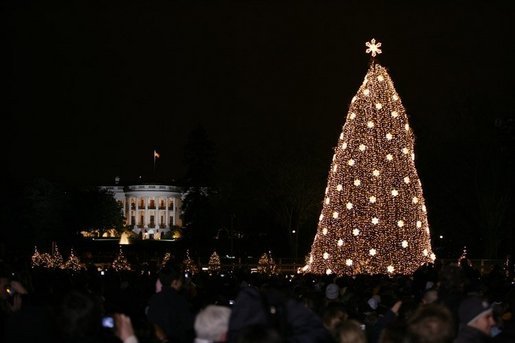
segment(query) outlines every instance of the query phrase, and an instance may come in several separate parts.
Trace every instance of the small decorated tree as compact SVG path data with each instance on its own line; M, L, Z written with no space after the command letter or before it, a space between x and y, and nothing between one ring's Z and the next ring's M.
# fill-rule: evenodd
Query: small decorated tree
M119 252L119 253L113 262L111 267L116 271L120 272L121 271L131 271L132 269L128 261L124 255L121 246Z
M198 268L194 261L191 258L189 252L189 250L187 250L186 253L186 257L183 262L184 270L185 272L190 273L193 275L197 273L198 272Z
M33 268L40 267L44 266L45 262L42 257L37 248L37 246L35 246L34 249L34 254L32 255L31 262L31 267Z
M271 252L270 254L264 253L260 258L258 262L257 271L259 273L270 275L277 274L277 268L276 264L271 255Z
M63 258L61 253L60 252L56 243L53 243L52 256L50 264L52 264L48 267L53 268L62 268L63 266Z
M161 262L161 268L164 268L166 264L170 261L171 257L171 253L170 252L166 252Z
M458 263L459 266L464 267L466 267L462 264L466 264L466 266L471 266L472 264L468 257L467 247L465 246L464 245L462 253L458 259L457 263Z
M64 263L62 268L68 270L77 272L86 269L85 265L84 264L80 262L79 258L75 255L73 249L71 249L70 255L67 261Z
M208 264L208 268L210 273L215 273L219 272L221 268L221 264L219 255L218 255L215 250L212 255L210 257Z

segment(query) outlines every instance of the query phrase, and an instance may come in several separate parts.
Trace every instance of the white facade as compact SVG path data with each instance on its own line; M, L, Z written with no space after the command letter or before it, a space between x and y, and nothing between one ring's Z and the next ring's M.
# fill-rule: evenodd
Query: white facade
M159 239L165 234L169 232L172 227L182 227L182 222L180 218L181 208L182 203L181 198L182 193L178 187L166 185L150 184L143 184L141 185L119 186L103 186L100 188L110 191L115 199L122 205L126 225L132 227L133 231L138 234L141 232L144 239Z

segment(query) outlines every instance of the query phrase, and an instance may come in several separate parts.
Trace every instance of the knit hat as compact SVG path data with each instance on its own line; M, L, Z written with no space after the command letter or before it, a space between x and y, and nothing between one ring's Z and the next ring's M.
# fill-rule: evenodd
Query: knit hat
M473 322L477 319L492 312L492 309L489 303L485 300L477 296L472 296L463 300L460 305L459 309L459 313L460 323L465 324L469 324Z
M378 307L381 300L380 296L378 295L373 295L367 302L371 309L376 310L377 310Z
M339 294L339 286L333 283L330 284L326 286L325 294L326 298L330 300L334 300L338 298Z

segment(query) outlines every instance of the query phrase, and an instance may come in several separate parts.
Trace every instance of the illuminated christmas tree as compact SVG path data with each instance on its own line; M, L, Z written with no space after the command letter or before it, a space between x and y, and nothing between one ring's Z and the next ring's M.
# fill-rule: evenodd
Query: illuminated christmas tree
M465 263L469 266L471 266L471 262L468 258L468 255L467 248L468 247L464 246L462 253L459 258L458 257L457 264L460 266L464 266L461 264Z
M259 273L270 275L277 274L277 268L276 264L271 255L271 252L270 254L264 253L260 258L258 262L257 271Z
M411 274L422 264L433 261L435 257L431 249L430 234L422 188L414 162L414 137L408 122L408 118L400 98L386 69L373 60L362 84L352 100L331 164L322 210L308 263L302 270L318 274L354 275L359 273L372 274L394 273ZM382 52L374 39L366 44L373 57Z
M121 246L118 255L113 262L111 266L113 270L120 271L131 271L131 267L123 253Z
M52 245L52 258L49 264L49 267L52 268L62 268L63 264L63 258L60 252L56 243L54 242Z
M184 261L183 262L184 267L184 271L188 273L195 274L198 272L198 268L194 261L191 258L189 252L189 250L187 250L186 253L186 257Z
M46 263L45 262L42 257L37 248L37 246L35 246L34 249L34 254L32 255L31 262L31 267L33 268L42 266Z
M164 268L166 264L170 261L171 257L171 253L170 252L166 252L161 263L161 268Z
M67 261L63 264L62 268L67 270L76 271L80 271L86 269L85 264L81 263L78 257L74 255L74 252L72 248L70 254L70 255Z
M210 257L208 264L208 269L210 273L217 272L219 272L221 268L221 263L219 255L218 255L215 250L212 255Z
M40 262L39 266L47 268L54 268L54 264L53 257L51 254L47 253L41 253L40 256Z

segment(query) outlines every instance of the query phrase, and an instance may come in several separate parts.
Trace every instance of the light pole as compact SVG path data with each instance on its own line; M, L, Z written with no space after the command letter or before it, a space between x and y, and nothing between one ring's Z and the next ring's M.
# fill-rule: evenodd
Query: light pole
M294 244L294 264L298 263L297 262L298 256L298 234L297 230L293 229L291 231L292 236L293 234Z

